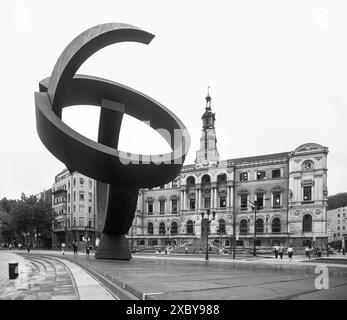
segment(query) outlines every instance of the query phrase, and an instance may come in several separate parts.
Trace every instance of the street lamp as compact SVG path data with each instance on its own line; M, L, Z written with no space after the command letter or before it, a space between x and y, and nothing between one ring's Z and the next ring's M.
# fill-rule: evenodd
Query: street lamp
M216 212L214 210L212 213L212 217L210 217L210 210L208 209L206 213L207 218L204 218L205 213L202 210L201 214L202 218L202 222L206 227L206 251L205 260L208 261L209 259L208 250L209 248L208 243L209 229L211 221L215 220L215 216Z
M91 231L91 226L90 225L86 225L88 226L85 226L86 241L90 241L89 235L90 229Z
M256 217L257 210L259 207L258 200L254 200L254 202L248 200L252 209L253 212L254 210L254 237L253 256L256 256L256 225L257 215ZM270 200L267 198L263 200Z

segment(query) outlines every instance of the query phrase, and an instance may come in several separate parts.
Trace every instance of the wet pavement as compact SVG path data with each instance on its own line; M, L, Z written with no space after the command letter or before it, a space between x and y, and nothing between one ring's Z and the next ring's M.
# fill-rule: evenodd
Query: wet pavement
M310 264L302 257L297 257L291 262L287 259L282 260L270 258L246 258L242 261L234 261L228 257L211 257L209 261L204 261L204 256L142 255L136 254L131 261L97 260L93 255L87 256L80 254L76 256L68 252L64 257L58 252L42 252L47 255L58 256L80 266L86 267L106 277L111 281L130 292L139 299L182 300L223 300L256 299L347 299L347 265L316 263L312 260ZM325 265L328 267L328 289L318 290L315 285L318 274L316 267Z
M84 271L72 263L59 259L41 255L37 255L34 253L25 253L25 251L16 252L12 251L0 251L0 300L87 300L91 299L95 300L100 299L107 300L115 298ZM11 262L18 262L18 277L15 279L9 279L9 269L8 264Z

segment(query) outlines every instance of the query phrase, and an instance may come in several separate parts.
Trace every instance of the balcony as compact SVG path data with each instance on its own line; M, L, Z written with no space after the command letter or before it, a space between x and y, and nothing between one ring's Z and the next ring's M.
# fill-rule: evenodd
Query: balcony
M54 191L53 190L52 195L56 196L54 195L61 194L66 194L67 192L67 190L65 189L59 189Z

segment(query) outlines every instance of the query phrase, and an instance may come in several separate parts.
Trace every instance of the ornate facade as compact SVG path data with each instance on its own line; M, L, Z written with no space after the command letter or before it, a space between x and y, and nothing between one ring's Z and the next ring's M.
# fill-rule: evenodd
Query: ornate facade
M215 216L210 225L209 236L211 245L229 247L233 239L234 227L236 236L236 246L245 248L252 247L254 243L254 228L256 228L256 246L265 248L277 243L290 244L298 248L310 244L321 246L325 245L327 234L327 160L328 148L315 143L306 143L292 151L244 158L221 160L218 153L215 123L215 113L212 112L211 97L207 95L205 111L202 117L203 126L199 149L194 164L184 166L180 174L173 182L157 188L140 190L136 215L128 236L133 248L157 247L162 249L168 246L179 247L190 245L196 249L202 246L202 212L214 212ZM251 207L256 199L257 209Z

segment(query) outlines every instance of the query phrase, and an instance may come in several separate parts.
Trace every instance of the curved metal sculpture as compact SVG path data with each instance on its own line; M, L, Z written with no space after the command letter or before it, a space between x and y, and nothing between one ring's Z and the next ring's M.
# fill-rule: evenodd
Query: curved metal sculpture
M97 180L97 198L98 228L102 233L95 258L129 260L131 256L125 235L130 229L136 209L139 189L162 185L172 180L179 174L190 146L190 137L183 123L169 110L151 98L122 84L99 78L75 74L79 67L95 52L111 44L127 41L149 44L154 35L130 25L118 23L110 23L97 26L87 30L74 39L66 48L58 59L51 76L40 82L40 92L35 93L36 124L39 137L50 152L66 165L70 172L76 171ZM146 122L161 135L171 146L172 152L161 155L141 155L128 153L117 150L120 129L124 113ZM101 106L98 137L98 143L79 134L61 121L62 108L73 105L92 105Z

